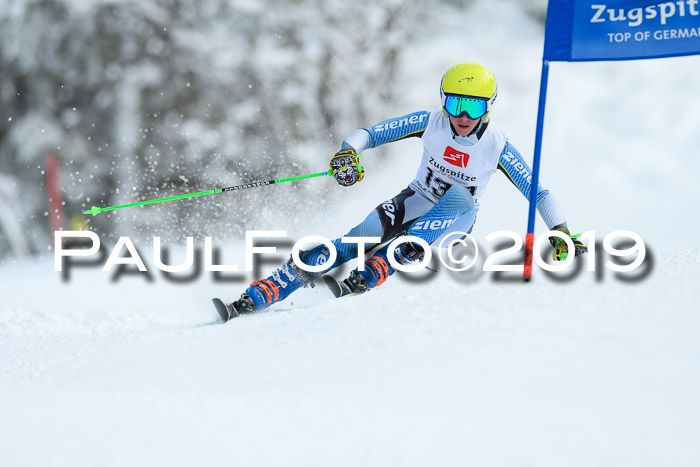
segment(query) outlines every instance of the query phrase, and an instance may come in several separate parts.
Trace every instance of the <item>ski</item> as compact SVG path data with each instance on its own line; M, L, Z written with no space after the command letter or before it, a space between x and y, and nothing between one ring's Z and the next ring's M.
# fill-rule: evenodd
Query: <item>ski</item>
M351 276L341 282L329 275L325 275L320 278L322 282L335 298L339 298L347 296L357 295L366 291L366 284L359 274L355 275L351 273ZM215 308L223 323L225 323L239 316L241 312L248 314L254 311L251 300L250 309L246 309L245 296L250 301L246 294L243 294L240 300L230 304L225 304L220 298L212 298L211 301Z
M335 298L339 298L343 296L343 289L340 285L338 281L332 277L328 275L321 276L322 281L327 288L331 291Z
M231 304L227 305L221 300L218 298L212 298L212 302L218 313L224 323L234 318L240 316L233 308Z
M349 279L347 279L341 282L329 275L325 275L321 277L321 280L327 288L331 291L335 298L341 298L347 296L357 295L362 293L366 291L366 288L362 288L354 287L354 291L348 283Z

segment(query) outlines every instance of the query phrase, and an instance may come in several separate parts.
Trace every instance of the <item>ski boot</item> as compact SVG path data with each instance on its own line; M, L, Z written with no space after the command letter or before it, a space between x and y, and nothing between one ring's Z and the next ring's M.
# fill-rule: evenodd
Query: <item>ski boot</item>
M395 271L388 261L387 254L388 245L375 253L372 257L365 261L365 270L358 273L365 279L368 290L378 286L385 282ZM422 247L414 243L404 243L397 246L393 251L394 257L399 264L403 265L407 265L420 260L424 257L425 253Z
M313 280L318 276L303 270L296 265L291 258L281 268L275 271L267 278L251 283L247 290L242 294L240 299L232 303L232 308L238 313L248 313L262 310L277 302L283 300L299 288L313 285Z
M367 291L382 284L391 275L395 272L389 263L387 256L388 245L378 251L370 258L365 261L365 271L352 270L349 277L341 281L337 281L329 276L323 276L322 280L331 290L336 298L348 295L356 295ZM425 254L423 248L416 244L412 243L403 243L395 248L393 253L397 262L403 265L407 265L413 262L422 260Z

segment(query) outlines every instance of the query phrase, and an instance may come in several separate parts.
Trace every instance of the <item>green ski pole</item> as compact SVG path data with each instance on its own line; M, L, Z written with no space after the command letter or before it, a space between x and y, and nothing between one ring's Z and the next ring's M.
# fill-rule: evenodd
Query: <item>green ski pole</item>
M174 196L132 203L115 206L103 207L92 206L92 208L84 211L84 214L91 214L95 216L101 212L113 210L135 206L151 204L173 200L188 198L219 193L235 191L246 189L298 180L311 178L328 175L328 171L311 174L298 176L267 181L261 181L222 188L219 188L205 191Z

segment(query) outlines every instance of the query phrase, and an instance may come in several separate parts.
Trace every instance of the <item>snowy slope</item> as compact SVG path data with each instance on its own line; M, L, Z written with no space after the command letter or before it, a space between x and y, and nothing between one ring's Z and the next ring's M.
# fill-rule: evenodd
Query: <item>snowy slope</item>
M46 262L0 267L0 283L13 294L4 297L0 313L0 427L0 450L11 465L335 465L698 465L700 458L695 436L700 430L699 321L696 310L697 290L687 285L699 280L699 250L657 252L653 272L641 283L624 284L608 273L599 283L590 272L562 285L539 274L532 284L499 281L484 273L468 283L444 272L418 285L399 278L366 295L340 300L327 299L322 288L299 291L294 307L280 306L275 310L217 326L210 295L232 296L231 285L212 284L206 277L191 285L148 285L133 276L112 284L107 273L79 271L65 284Z
M700 188L693 178L700 168L698 122L697 57L627 63L552 64L541 181L557 198L575 231L595 230L599 238L616 229L632 230L645 238L653 253L653 268L644 280L624 282L606 270L601 279L583 270L571 281L557 282L537 270L532 284L495 279L492 273L427 275L421 282L397 277L367 295L341 300L328 300L322 289L304 290L271 311L218 326L209 298L216 295L232 301L254 277L250 273L230 282L214 282L209 275L185 284L170 284L156 271L153 282L128 274L115 283L97 268L73 270L71 281L63 283L50 258L0 264L0 465L142 466L152 465L373 466L475 465L482 466L700 466L697 435L700 431L700 318L697 311L700 254L691 235L700 228L696 205ZM443 14L440 24L429 24L401 58L400 98L385 118L435 106L443 70L460 61L481 61L494 69L501 85L494 117L529 161L533 145L542 43L542 28L508 2L476 1L464 15ZM333 238L345 232L378 203L398 193L415 174L421 142L406 140L365 153L366 180L351 190L332 190L322 211L285 184L274 187L277 204L260 192L260 220L245 230L286 230L290 239L314 234ZM494 175L474 230L478 239L501 228L525 233L525 199L499 174ZM211 233L226 246L238 250L243 241ZM349 122L344 132L375 122ZM311 152L304 156L325 162L328 156ZM236 203L234 195L213 203ZM226 261L241 263L239 251Z

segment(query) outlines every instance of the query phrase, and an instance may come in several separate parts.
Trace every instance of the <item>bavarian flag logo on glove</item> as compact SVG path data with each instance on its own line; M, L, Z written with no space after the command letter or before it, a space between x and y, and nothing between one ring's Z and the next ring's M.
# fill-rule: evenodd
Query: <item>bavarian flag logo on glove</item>
M348 148L340 151L333 156L330 162L330 169L331 173L335 178L338 183L344 186L350 186L362 180L364 176L364 170L360 163L359 158L354 149Z

